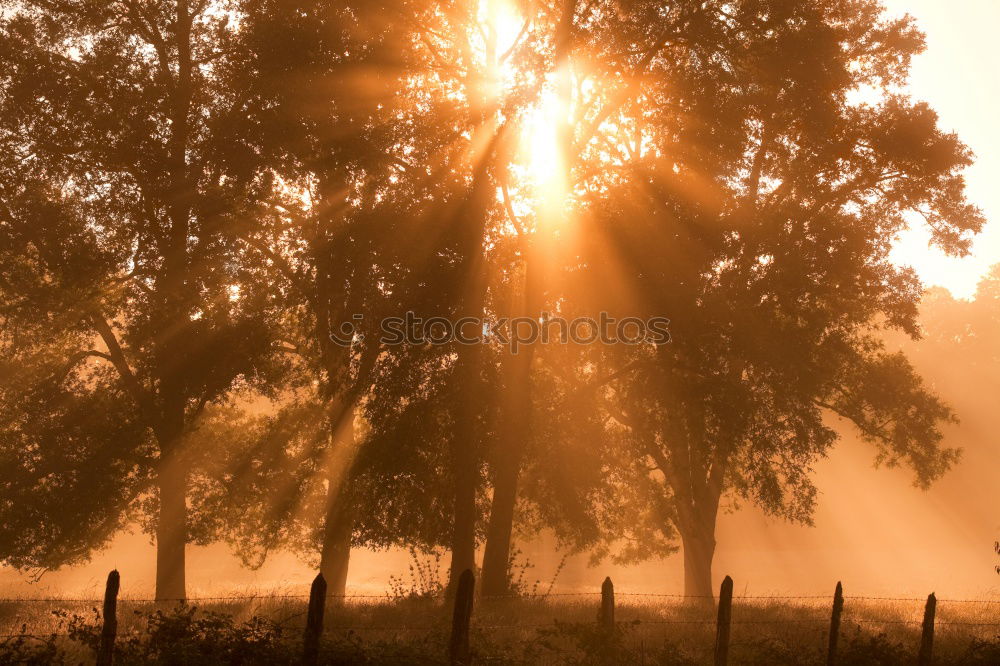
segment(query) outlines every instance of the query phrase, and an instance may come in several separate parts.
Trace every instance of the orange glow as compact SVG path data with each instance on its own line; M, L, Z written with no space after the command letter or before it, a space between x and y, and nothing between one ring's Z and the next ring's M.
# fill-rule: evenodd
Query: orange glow
M485 450L470 476L480 480L482 502L499 496L495 472L508 434L488 420L528 415L533 423L529 435L555 452L561 419L544 420L556 397L574 408L589 405L582 396L612 395L608 409L595 409L580 422L606 436L608 448L630 446L625 470L644 483L650 479L668 489L677 481L664 471L691 463L670 450L648 475L643 465L648 454L622 433L635 431L654 444L669 440L669 431L641 433L646 420L635 418L618 404L661 381L669 398L686 390L660 378L700 373L709 352L723 358L722 343L697 347L698 336L728 337L735 360L721 363L703 379L749 386L753 364L784 356L764 344L760 357L746 354L758 340L770 340L785 331L812 324L811 316L792 319L801 303L820 314L824 295L843 283L851 288L882 284L892 276L879 265L848 284L840 264L823 259L827 272L808 272L813 257L851 256L857 267L870 247L892 247L892 261L913 267L926 285L944 285L958 298L974 298L978 281L1000 260L1000 202L1000 126L992 120L990 100L1000 97L1000 78L993 73L992 26L1000 17L1000 0L969 0L959 8L936 0L882 0L891 17L911 13L928 35L928 50L914 60L914 75L905 89L870 87L849 93L849 102L873 104L888 91L927 100L940 115L943 130L956 132L978 155L968 173L969 199L982 207L990 221L967 258L951 257L928 245L932 234L920 216L894 239L865 233L860 222L843 233L825 218L826 207L836 205L840 190L852 190L824 172L799 179L793 169L800 158L810 166L827 158L824 146L840 145L841 139L798 141L791 111L787 139L782 106L785 92L761 101L757 68L770 75L770 59L758 61L757 50L741 51L722 67L668 34L665 42L653 15L648 26L631 17L616 39L604 43L603 31L634 9L625 4L595 3L569 4L568 20L559 23L560 3L538 4L524 0L472 0L458 3L417 3L417 28L403 22L399 38L394 31L370 50L379 56L371 66L366 51L352 50L349 57L332 48L329 82L322 67L310 69L302 80L337 93L336 104L306 95L256 102L257 87L248 90L247 110L219 141L220 170L275 170L275 193L239 208L241 192L221 175L222 188L200 191L215 178L195 171L195 165L215 158L215 143L192 144L191 155L202 149L208 158L185 160L188 148L166 153L179 156L182 167L191 162L192 178L176 178L177 159L151 173L171 175L171 192L197 190L197 202L235 202L215 219L202 212L212 207L192 204L189 236L171 236L169 258L226 222L219 239L244 243L248 263L243 267L243 250L224 250L218 271L210 264L183 286L193 293L202 280L222 315L206 306L190 316L200 324L167 329L168 337L178 330L213 331L229 306L233 320L262 303L281 302L280 316L261 320L262 350L269 345L292 360L275 363L275 375L292 375L289 403L330 400L328 393L348 395L330 416L337 425L331 434L319 410L294 422L292 443L266 443L295 463L298 448L316 447L303 470L276 476L263 503L273 520L287 520L291 528L324 524L328 499L356 481L353 473L369 464L366 438L384 437L389 445L428 446L427 467L414 465L413 486L429 499L457 477L461 466L433 447L471 442ZM1000 534L1000 520L994 513L1000 501L1000 485L994 478L1000 453L1000 439L994 437L994 398L1000 391L1000 371L962 374L975 364L961 365L945 354L918 356L913 350L946 349L890 340L890 352L898 347L919 361L913 363L928 387L956 408L962 423L944 425L948 444L967 448L966 456L929 492L912 488L908 471L871 469L872 450L847 421L829 424L845 436L828 458L819 458L814 469L805 469L818 488L814 527L787 523L753 506L724 497L717 528L716 575L732 574L743 593L829 594L831 582L843 578L850 594L919 595L934 589L946 597L990 595L1000 600L1000 559L991 547ZM465 391L463 368L452 349L421 351L409 356L371 341L349 347L343 367L331 368L330 335L315 337L335 328L334 315L349 320L354 303L371 326L411 305L445 313L496 315L527 312L538 322L536 301L559 316L595 302L612 310L661 313L674 319L678 363L659 355L648 361L642 347L627 352L637 360L617 370L618 356L595 347L572 358L568 352L539 352L528 360L526 373L507 372L507 358L491 351L473 356L472 391ZM620 591L676 594L684 585L682 556L633 565L602 564L600 571L588 567L589 552L574 553L564 570L555 533L512 532L539 567L540 578L561 576L557 586L568 591L595 590L605 575L612 576ZM146 595L154 587L154 552L146 537L124 533L90 563L49 575L42 584L30 588L21 572L0 566L0 582L10 594L99 596L105 571L124 562L130 594ZM260 574L242 569L222 542L205 547L191 545L190 592L208 594L251 584L270 591L292 585L298 594L312 581L315 562L297 560L283 550ZM367 525L361 525L351 572L350 591L382 595L387 579L407 567L407 553L388 538L369 551ZM127 303L107 317L116 329L130 323L129 303L157 303L154 279L162 260L137 266L98 299L86 299L83 315L99 322L106 302ZM138 249L120 241L122 261L146 262L146 237L160 220L174 221L177 195L150 210L150 222L136 212L127 218ZM397 400L401 410L425 409L434 420L410 439L392 440L390 428L410 423L385 406L395 390L411 392ZM444 401L454 394L463 402L476 397L482 405L473 438L456 425L463 418ZM240 375L238 389L254 396L248 413L269 418L283 406L284 394L266 400L255 393L257 385ZM196 450L216 407L207 389L194 427L189 447ZM127 390L138 378L150 384L150 396L160 390L149 362L123 374ZM715 295L706 291L729 279L719 267L739 266L733 276L768 274L764 280L755 277ZM980 319L956 319L955 328L967 322L976 344L1000 350L1000 332L992 340L976 329ZM101 342L96 351L83 351L87 363L115 365L108 345ZM838 329L818 324L809 330L833 340L853 340L853 329L837 338ZM192 126L206 118L204 134L214 130L217 111L213 106L201 115L191 112ZM274 126L280 134L274 146L253 144L254 136ZM528 455L550 451L524 446L525 465L509 468L539 475L550 470L529 467ZM383 474L383 461L398 462L379 447L371 457L373 473ZM702 80L731 92L733 101L701 93ZM732 293L748 299L730 313L719 305ZM237 138L258 154L240 165L241 147L228 148ZM792 237L797 244L785 256L771 245L771 231L777 245ZM714 40L715 31L692 20L698 39ZM369 350L373 350L372 381L358 367ZM265 384L272 381L268 364L250 367ZM619 390L604 378L634 382L634 394ZM781 315L772 331L760 323L769 311ZM868 168L860 158L856 167L846 157L865 183ZM137 419L148 413L144 399L135 399ZM152 297L132 296L134 280L138 282ZM582 437L573 436L570 453L583 452ZM121 356L142 361L143 346ZM399 53L406 55L389 72L381 71ZM649 423L657 423L670 405L657 414L650 409ZM775 71L784 73L785 53L780 52ZM200 257L192 252L191 267L201 270ZM235 462L223 470L235 476L240 470ZM438 529L429 510L427 532ZM716 116L724 117L721 134L713 124ZM386 465L392 475L408 461L401 456L398 468ZM418 475L439 466L448 473ZM746 187L733 185L753 171ZM142 191L159 192L160 179ZM872 214L872 225L892 223ZM743 327L748 331L745 343L735 337ZM130 162L131 170L122 170L130 179L139 169ZM121 264L115 263L106 272L114 278ZM271 340L287 328L289 340ZM728 4L711 8L726 17ZM634 490L608 474L625 492ZM830 228L829 247L819 245ZM744 70L752 86L739 83ZM856 140L844 129L844 144ZM232 390L237 408L243 394ZM726 38L726 49L742 40ZM363 91L356 100L343 92ZM742 33L756 31L734 22ZM380 24L372 24L372 34L381 34ZM0 376L8 361L0 355ZM213 75L206 64L200 78ZM662 524L679 521L659 515ZM359 33L370 30L357 19ZM55 102L46 99L39 108L46 109ZM792 293L787 302L772 297ZM814 180L823 190L808 191ZM408 489L397 494L409 503ZM357 388L345 388L357 375ZM537 502L536 496L525 494L526 502ZM357 485L375 497L375 489ZM608 484L609 496L620 488ZM762 166L752 165L757 152ZM78 301L83 291L68 294ZM182 87L164 87L168 94ZM95 178L93 188L106 186ZM81 214L94 215L86 205ZM819 112L810 121L827 117ZM659 54L645 58L645 50ZM65 337L78 335L74 327ZM466 297L476 289L477 299ZM806 368L834 367L816 364Z
M559 128L566 118L566 105L552 89L546 89L537 105L529 110L525 117L520 139L526 175L534 189L541 205L546 208L561 204L567 189L567 177L565 161L559 141Z
M516 155L510 165L512 203L520 214L532 214L539 220L552 218L562 208L568 189L568 175L560 139L560 129L568 120L569 100L559 98L553 77L548 77L541 87L537 100L526 108L522 108L517 118L507 118L507 122L517 127L517 146ZM519 71L513 52L527 37L532 27L531 21L521 14L517 6L508 0L483 0L479 7L479 46L487 68L495 100L502 107L519 77L533 74Z

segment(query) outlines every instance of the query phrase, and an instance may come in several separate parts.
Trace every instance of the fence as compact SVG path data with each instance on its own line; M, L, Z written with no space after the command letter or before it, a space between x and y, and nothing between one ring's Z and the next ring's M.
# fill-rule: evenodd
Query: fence
M696 597L674 594L619 592L616 596L628 599L675 599L715 605L714 620L674 619L644 620L646 624L707 625L714 624L715 638L711 653L716 666L729 664L732 626L744 624L822 623L826 625L826 661L828 665L837 663L838 646L845 601L923 602L923 620L866 620L883 624L909 624L921 626L917 660L920 666L930 665L933 657L935 628L941 626L1000 627L1000 622L967 622L943 621L936 620L938 600L932 592L926 599L902 597L844 596L841 582L837 583L833 596L740 596L738 600L781 601L804 600L831 600L829 619L733 620L733 579L726 575L717 600L712 596ZM318 661L328 599L387 599L388 595L328 595L326 582L320 573L313 581L309 595L287 595L204 597L181 599L126 599L130 602L181 602L246 600L255 598L308 600L302 644L302 664L315 665ZM472 571L464 571L455 589L446 657L451 665L471 664L474 646L470 632L473 627L482 630L509 628L529 628L525 625L473 625L475 582ZM102 604L100 641L97 650L97 666L112 666L118 629L119 573L113 570L108 576L104 599L0 599L0 602L28 603L37 602ZM599 592L575 592L528 595L518 594L490 596L490 600L507 598L594 597L598 595L596 632L611 644L618 624L615 617L616 593L611 578L606 578ZM945 599L940 602L960 604L1000 604L1000 600ZM396 630L425 631L428 627L388 627ZM0 635L0 640L31 635L23 633Z

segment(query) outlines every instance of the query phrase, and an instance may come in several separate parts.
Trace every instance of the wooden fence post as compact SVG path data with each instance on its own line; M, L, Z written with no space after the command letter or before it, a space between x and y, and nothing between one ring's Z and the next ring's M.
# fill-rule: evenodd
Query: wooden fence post
M601 605L597 617L600 640L599 659L600 664L610 666L617 664L619 657L615 632L615 609L614 586L610 577L606 577L601 588Z
M921 641L918 659L918 666L929 666L932 661L934 627L936 608L936 598L933 592L927 598L923 620Z
M117 598L120 587L120 576L118 570L113 570L108 574L103 604L103 624L96 662L97 666L111 666L113 662L114 648L117 630Z
M839 637L839 632L844 601L842 585L839 581L836 586L832 609L828 646L827 666L834 666L836 659L837 646Z
M715 657L714 662L715 666L726 666L728 659L733 588L733 580L727 575L721 584L718 611L716 644L715 645Z
M601 589L601 607L599 612L598 619L600 626L609 633L613 631L614 627L615 602L614 595L614 587L610 577L606 577Z
M464 666L471 663L471 653L469 635L475 584L474 573L467 569L460 576L457 586L454 602L452 629L449 645L449 663L453 666Z
M320 572L315 578L311 586L307 617L304 637L302 661L305 666L313 666L318 662L320 637L323 631L324 617L327 588L327 584L323 576Z

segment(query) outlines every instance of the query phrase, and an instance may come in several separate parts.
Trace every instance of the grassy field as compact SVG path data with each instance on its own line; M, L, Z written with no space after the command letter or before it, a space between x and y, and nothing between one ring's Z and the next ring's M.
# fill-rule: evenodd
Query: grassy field
M618 594L615 633L611 638L599 631L596 622L598 595L476 600L471 639L477 664L710 664L715 633L714 605L661 597ZM298 660L306 611L304 598L270 597L193 601L185 607L120 599L117 664L293 664ZM446 651L451 609L443 600L370 598L328 603L321 663L424 664L443 663ZM730 664L825 664L829 617L829 599L736 598L734 598ZM93 602L14 600L0 603L0 664L91 663L101 624ZM844 609L839 653L843 664L915 664L923 606L920 600L869 600L848 597ZM939 601L935 637L935 664L1000 664L1000 604Z

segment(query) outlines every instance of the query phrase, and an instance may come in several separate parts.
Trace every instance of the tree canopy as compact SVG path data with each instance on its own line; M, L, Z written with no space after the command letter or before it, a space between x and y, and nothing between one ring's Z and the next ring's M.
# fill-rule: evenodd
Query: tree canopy
M453 580L482 557L485 593L507 592L513 539L551 529L566 548L631 560L683 549L688 595L710 596L716 515L727 493L750 500L772 514L808 524L816 499L811 470L850 422L885 464L906 464L925 487L957 460L940 429L957 417L885 338L897 333L916 339L922 286L913 271L889 259L894 240L911 225L926 225L939 248L961 256L985 220L966 198L962 172L973 158L959 138L940 129L934 110L904 93L911 61L924 45L910 18L887 18L878 0L589 1L316 2L311 0L12 0L0 4L0 378L0 459L4 460L0 560L21 567L53 568L82 561L132 521L142 521L157 538L157 598L184 598L184 544L228 539L252 565L280 546L299 549L343 592L351 546L449 548ZM508 344L490 322L546 326L550 318L670 319L670 342ZM406 313L451 324L472 318L481 343L387 343L381 325Z

